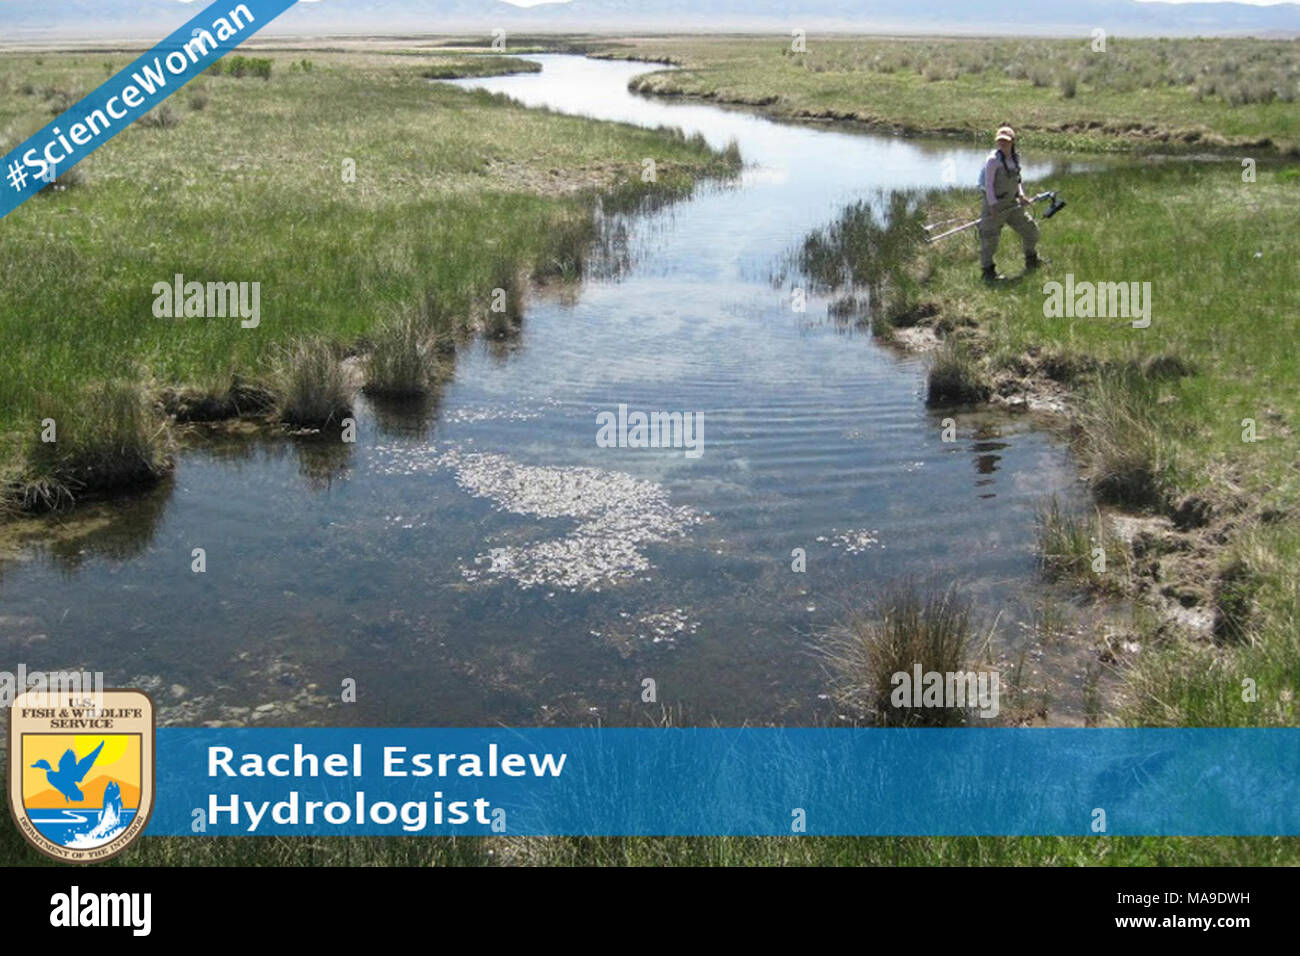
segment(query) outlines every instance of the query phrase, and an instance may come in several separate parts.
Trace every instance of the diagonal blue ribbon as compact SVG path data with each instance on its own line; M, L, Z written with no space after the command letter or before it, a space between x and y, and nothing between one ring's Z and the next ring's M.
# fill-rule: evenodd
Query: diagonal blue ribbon
M298 0L217 0L141 57L0 160L0 219L53 181L57 175L77 164L291 7Z

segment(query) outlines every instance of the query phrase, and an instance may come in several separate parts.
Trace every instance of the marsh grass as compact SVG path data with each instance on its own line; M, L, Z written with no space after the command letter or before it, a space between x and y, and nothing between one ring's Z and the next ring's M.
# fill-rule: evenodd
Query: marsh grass
M168 103L164 102L140 118L137 122L139 126L147 128L169 129L178 126L181 121L181 115Z
M1123 591L1127 576L1122 563L1123 553L1119 544L1108 534L1104 520L1098 509L1083 515L1068 513L1062 509L1058 498L1054 495L1040 506L1036 515L1037 543L1041 571L1049 580L1066 581L1091 590L1115 592ZM1100 557L1094 552L1101 548Z
M1300 113L1293 108L1300 54L1291 40L1242 38L1115 39L1103 56L1076 40L1020 37L974 38L823 37L804 54L792 54L788 46L765 38L724 37L638 38L629 47L606 51L606 56L673 61L684 69L651 73L632 83L643 92L693 96L755 106L780 116L849 119L913 133L940 131L973 137L983 144L1002 117L1016 117L1015 127L1039 145L1092 150L1132 149L1147 143L1212 146L1253 144L1269 154L1300 152Z
M432 328L415 312L408 312L384 323L372 337L370 347L364 358L365 393L395 399L410 399L427 395L437 380L445 374L438 346L438 329Z
M532 278L537 281L577 282L587 273L587 264L593 244L598 238L598 228L592 216L581 216L564 222L555 229L533 269Z
M1109 372L1100 376L1088 390L1080 418L1078 442L1090 474L1089 485L1097 500L1135 510L1154 510L1166 506L1171 499L1174 480L1173 452L1169 438L1170 424L1158 414L1158 398L1147 380L1129 374Z
M481 54L471 55L440 54L436 56L434 63L421 69L420 74L424 79L445 80L473 77L485 77L542 72L542 65L534 61L523 60L512 57Z
M743 165L744 161L739 144L738 140L734 138L729 141L722 154L722 161L728 166L734 169L740 169Z
M917 261L925 234L917 196L896 190L877 202L858 202L848 205L834 222L807 235L793 258L793 265L816 290L840 293L839 303L856 308L865 300L865 320L878 340L888 342L895 340L895 329L909 327L934 314L934 306L922 298L923 267ZM838 320L845 313L833 305L830 316Z
M1062 511L1058 498L1054 494L1048 502L1040 507L1036 516L1040 561L1044 571L1052 577L1084 579L1091 569L1092 556L1091 552L1099 540L1098 533L1101 527L1100 514L1095 517L1069 514Z
M832 223L809 234L796 255L797 268L820 289L863 288L879 299L881 290L893 283L903 283L925 236L919 196L902 191L895 191L876 201L860 201L847 205Z
M44 441L45 427L27 443L26 470L10 493L21 509L28 511L54 510L74 503L80 496L150 485L171 469L173 445L167 419L152 397L152 390L147 383L116 380L94 384L72 399L46 406L46 421L52 424L54 441Z
M524 284L517 264L508 258L497 258L491 264L487 288L482 296L484 307L482 321L483 334L490 339L499 341L514 339L521 331L524 315Z
M351 415L353 391L348 375L336 347L317 339L300 339L283 348L277 369L280 420L299 428L326 429L340 427L343 419Z
M993 392L979 358L969 346L954 338L948 338L934 354L927 376L927 405L936 407L977 404L988 399Z
M891 702L894 673L912 674L916 664L924 671L954 672L964 670L974 651L973 605L953 587L924 595L917 584L909 582L888 587L871 607L828 633L818 651L825 665L835 699L853 714L884 726L950 726L965 723L966 712L947 708L896 708Z

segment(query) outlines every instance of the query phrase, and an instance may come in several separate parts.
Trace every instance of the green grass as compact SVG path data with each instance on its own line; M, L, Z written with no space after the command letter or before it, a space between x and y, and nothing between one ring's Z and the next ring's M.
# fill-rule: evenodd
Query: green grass
M978 404L987 400L991 392L983 367L970 348L955 338L949 338L934 354L927 374L927 406L941 407Z
M1150 380L1131 374L1108 372L1097 377L1090 383L1080 417L1078 442L1084 460L1088 462L1090 487L1095 500L1133 510L1167 510L1176 494L1176 468L1171 442L1167 440L1168 422L1158 412L1159 393Z
M418 398L429 394L438 380L446 375L454 352L454 335L449 316L439 308L431 296L421 308L410 309L382 324L372 337L366 349L364 364L364 390L369 394L398 399Z
M752 105L779 116L858 121L910 133L941 132L985 142L1000 123L1011 122L1037 147L1104 150L1129 149L1155 143L1204 146L1248 145L1266 154L1300 151L1300 111L1296 105L1300 49L1291 41L1248 39L1108 39L1106 52L1092 52L1090 38L1067 40L1046 39L830 37L809 36L806 53L792 52L790 37L702 37L636 40L630 47L606 51L601 55L663 60L684 66L684 70L652 73L634 82L638 90Z
M27 471L22 482L13 489L10 500L25 511L55 510L75 500L84 490L111 491L149 486L168 472L172 462L167 420L148 386L140 381L109 380L96 382L82 393L49 402L39 435L30 438L26 450Z
M131 127L72 171L77 181L29 202L5 218L0 255L0 334L7 345L0 360L0 484L41 480L27 453L42 421L55 410L81 407L95 383L146 379L219 408L234 380L274 386L285 345L315 339L341 351L356 347L391 314L434 296L460 325L480 325L503 272L573 276L576 242L590 231L591 212L599 197L627 182L678 197L700 176L728 174L735 162L680 134L523 109L502 98L422 80L408 55L321 52L303 69L297 54L269 54L275 65L269 80L204 77L201 110L174 98L167 122ZM107 70L125 66L130 55L0 54L0 135L7 149L43 127L54 109L101 82ZM160 319L153 316L153 286L180 273L189 281L260 281L262 320L258 329L242 329L238 319ZM660 181L647 187L638 181L643 158L655 157Z
M494 853L506 862L531 865L612 866L938 866L1054 866L1287 865L1300 861L1300 841L1290 838L1247 838L901 837L807 837L674 837L502 839L505 846Z
M435 57L432 65L422 68L421 75L427 79L447 80L459 78L496 76L523 73L540 73L543 67L537 62L504 56L482 55L454 56L443 54Z
M1127 555L1121 545L1114 540L1100 511L1080 515L1064 511L1055 495L1040 507L1037 517L1038 547L1041 570L1049 580L1069 582L1080 588L1105 593L1124 593L1129 582L1125 562Z

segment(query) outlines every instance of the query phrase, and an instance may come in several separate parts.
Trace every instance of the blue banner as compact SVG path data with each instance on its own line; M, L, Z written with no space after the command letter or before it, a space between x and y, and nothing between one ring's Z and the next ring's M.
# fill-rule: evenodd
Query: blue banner
M1300 729L904 729L165 729L157 731L157 797L148 835L430 835L999 835L1300 835Z
M167 98L296 3L298 0L218 0L136 61L4 157L3 166L4 188L0 197L0 218L6 215Z

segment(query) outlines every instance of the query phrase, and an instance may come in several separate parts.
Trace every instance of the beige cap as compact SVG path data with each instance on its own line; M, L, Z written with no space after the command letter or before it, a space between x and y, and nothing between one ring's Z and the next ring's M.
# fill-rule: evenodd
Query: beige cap
M1002 126L997 131L995 141L1014 141L1016 137L1014 129L1009 126Z

